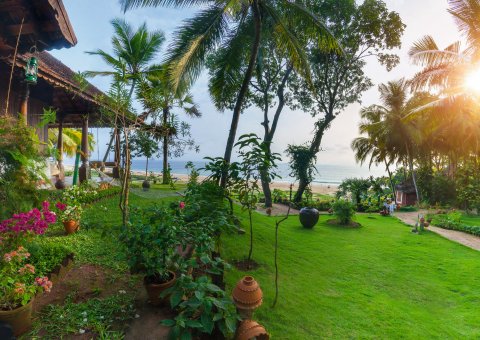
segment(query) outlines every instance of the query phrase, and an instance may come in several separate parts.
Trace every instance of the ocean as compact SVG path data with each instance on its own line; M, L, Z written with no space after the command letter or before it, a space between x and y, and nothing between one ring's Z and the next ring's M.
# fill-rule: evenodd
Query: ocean
M373 168L370 170L365 166L355 165L357 166L322 164L317 164L317 168L318 172L314 175L314 182L324 184L340 184L345 178L366 178L370 176L378 177L387 175L383 169L377 168ZM276 181L293 182L294 178L290 176L290 169L288 163L280 163L278 166L277 173L281 177L276 179ZM181 161L173 160L169 162L173 173L176 174L189 174L185 166L188 161ZM132 159L132 170L139 171L145 171L146 160L142 159ZM162 160L149 160L149 171L160 172L162 171ZM201 161L195 161L193 163L197 169L204 167L205 162ZM209 175L205 172L200 172L201 175Z

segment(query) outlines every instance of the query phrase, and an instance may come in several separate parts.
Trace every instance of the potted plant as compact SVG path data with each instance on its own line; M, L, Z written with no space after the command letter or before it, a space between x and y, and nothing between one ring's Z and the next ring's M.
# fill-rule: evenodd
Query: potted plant
M119 238L125 246L127 257L131 272L145 274L144 279L144 284L151 304L156 306L164 303L168 297L160 297L163 291L174 285L176 278L176 274L169 269L175 264L177 253L176 248L179 243L178 231L181 222L178 216L172 213L169 209L162 207L152 207L132 211L130 225L123 230Z
M57 201L56 206L58 210L58 216L64 225L65 231L67 235L74 233L79 230L80 227L79 222L81 218L82 210L81 205L68 205Z
M20 335L28 329L31 323L31 302L36 293L41 290L49 291L51 287L51 282L45 277L39 277L35 278L35 268L26 262L30 255L23 245L36 235L44 234L48 226L56 222L56 215L49 210L50 206L49 202L43 202L41 210L36 208L29 211L16 214L4 221L0 222L0 241L1 247L0 256L0 321L8 323L12 326L15 335Z

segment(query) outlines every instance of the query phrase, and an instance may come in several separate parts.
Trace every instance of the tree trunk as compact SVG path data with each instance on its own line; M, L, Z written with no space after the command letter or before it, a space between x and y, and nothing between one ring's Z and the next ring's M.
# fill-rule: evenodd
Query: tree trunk
M396 190L393 181L392 174L389 168L389 164L385 161L387 173L388 173L390 185L393 193L394 199L395 202L396 200Z
M253 0L252 7L255 24L255 39L252 48L248 67L246 71L244 79L238 95L236 103L233 112L232 120L224 156L224 160L227 167L230 163L231 157L235 140L236 133L241 112L246 93L252 76L258 53L260 42L261 32L262 26L258 2L258 0ZM222 173L220 184L222 188L226 188L228 173L228 169L225 167Z
M148 176L148 165L149 159L147 156L146 161L146 169L145 176L145 180L147 180Z
M420 202L420 197L418 189L416 179L416 175L413 166L413 157L411 154L411 152L407 145L407 152L409 169L411 173L412 179L416 194L417 202L418 205Z
M169 184L169 177L170 177L168 173L168 145L169 133L166 132L163 137L163 176L162 183L165 184ZM169 110L168 108L164 108L163 111L163 125L165 129L166 127L168 122Z
M264 142L267 146L267 152L271 154L271 146L278 122L281 113L285 104L284 91L287 81L293 69L293 65L289 64L283 77L280 85L277 91L278 104L271 127L269 127L268 112L268 103L265 99L264 118L263 124L265 129ZM260 170L260 176L262 188L265 198L265 208L272 208L272 196L270 186L270 181L267 170Z
M271 208L272 206L272 195L270 187L270 180L267 171L262 169L261 171L260 169L260 175L262 188L265 198L265 207L267 208Z
M318 125L314 138L310 147L311 156L312 160L320 150L320 147L324 132L328 127L331 122L334 118L333 114L327 115L322 123ZM303 193L304 195L305 190L310 183L305 179L300 179L298 188L294 198L294 202L298 203L302 201Z

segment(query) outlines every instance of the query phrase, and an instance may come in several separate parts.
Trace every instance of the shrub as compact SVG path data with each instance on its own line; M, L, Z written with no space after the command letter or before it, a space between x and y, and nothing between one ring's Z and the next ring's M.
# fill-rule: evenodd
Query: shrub
M398 211L403 212L414 212L419 210L414 206L403 206L399 208Z
M41 178L40 174L44 173L45 159L39 152L40 146L38 139L33 128L26 126L22 120L18 121L11 117L2 116L0 119L0 219L5 219L13 214L22 211L27 211L40 204L40 200L36 188L36 184Z
M332 207L335 215L340 223L346 225L350 224L355 214L355 205L347 200L340 199L333 203Z
M460 231L475 235L480 237L480 226L471 226L461 223L461 213L457 212L450 212L452 213L434 215L432 221L432 225L446 229Z

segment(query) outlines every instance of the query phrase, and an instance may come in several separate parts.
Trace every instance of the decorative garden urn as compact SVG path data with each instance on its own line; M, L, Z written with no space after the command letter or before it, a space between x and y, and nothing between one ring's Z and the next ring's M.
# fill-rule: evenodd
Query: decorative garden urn
M255 321L247 319L242 321L238 327L235 336L235 340L247 340L251 339L264 340L269 340L269 335L263 326L262 326Z
M59 190L65 189L65 182L63 180L59 179L55 182L55 188Z
M240 315L242 319L249 319L252 317L254 310L260 306L263 302L263 293L258 284L253 277L249 276L245 276L239 281L233 290L232 294L234 302Z
M301 224L306 228L313 228L317 223L319 219L319 212L318 210L314 208L305 207L300 210L299 217Z
M144 180L142 183L142 187L144 191L148 191L150 188L150 182L148 180Z

